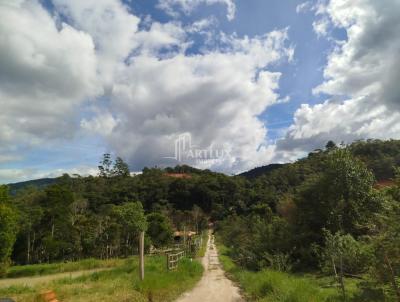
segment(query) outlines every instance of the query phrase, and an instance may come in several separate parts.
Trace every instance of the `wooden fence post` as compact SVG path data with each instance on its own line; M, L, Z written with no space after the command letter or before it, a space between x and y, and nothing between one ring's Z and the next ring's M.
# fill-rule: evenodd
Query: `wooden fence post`
M167 265L167 269L169 272L170 268L170 261L169 263L170 257L168 252L166 253Z
M186 248L186 226L183 227L184 242L184 248Z
M139 244L139 274L140 280L143 280L144 278L144 231L142 231L141 233L140 231Z

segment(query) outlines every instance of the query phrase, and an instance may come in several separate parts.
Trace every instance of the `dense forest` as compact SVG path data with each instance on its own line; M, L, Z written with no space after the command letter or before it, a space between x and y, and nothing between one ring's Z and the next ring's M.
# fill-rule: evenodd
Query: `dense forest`
M400 141L367 140L338 146L329 141L324 149L313 150L307 157L290 164L261 167L238 176L229 176L207 170L200 170L187 166L162 169L146 167L141 175L131 176L127 165L120 157L113 160L109 154L105 154L99 166L99 176L82 177L65 175L43 187L24 186L11 192L7 186L0 186L0 275L10 263L21 264L74 260L90 257L103 258L124 257L136 252L136 236L140 230L147 230L147 247L169 244L174 229L202 230L207 227L209 221L215 222L218 237L231 249L231 256L242 267L252 270L271 268L282 271L301 272L313 271L334 276L345 292L343 278L369 276L364 283L365 290L374 293L379 301L386 299L400 299L399 281L400 273L400 173Z
M399 141L381 141L373 140L356 142L348 146L337 146L330 141L324 150L316 150L294 164L287 164L277 170L269 171L253 180L250 192L257 195L257 201L243 214L233 213L219 223L219 233L225 245L230 247L230 255L238 264L247 269L257 271L267 268L288 272L309 272L332 276L337 283L343 296L342 300L347 302L345 277L360 279L358 295L353 301L400 301L400 196Z

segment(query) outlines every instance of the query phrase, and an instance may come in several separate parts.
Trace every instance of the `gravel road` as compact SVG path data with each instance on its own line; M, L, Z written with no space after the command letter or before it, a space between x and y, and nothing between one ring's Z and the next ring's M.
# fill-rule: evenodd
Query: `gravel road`
M202 278L192 291L183 294L176 302L244 302L244 300L241 296L239 290L225 275L218 258L218 252L215 245L213 236L209 234L206 253L202 260L202 263L205 271Z

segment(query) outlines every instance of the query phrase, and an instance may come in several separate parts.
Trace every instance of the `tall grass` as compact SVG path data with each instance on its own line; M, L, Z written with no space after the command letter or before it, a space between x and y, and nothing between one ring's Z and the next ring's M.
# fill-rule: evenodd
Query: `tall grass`
M248 301L269 302L337 302L342 301L342 298L337 288L329 283L329 278L318 278L314 276L301 276L270 270L264 270L256 272L246 270L236 265L228 255L228 249L222 245L218 244L220 255L220 260L226 272L230 275L232 279L239 283ZM356 289L352 283L352 290ZM351 299L353 292L349 293Z
M8 278L24 277L31 276L38 276L58 273L69 272L99 268L107 268L114 267L118 265L122 264L123 260L119 259L102 260L96 259L86 259L81 261L73 262L65 262L46 264L38 264L30 265L16 266L10 267L5 277Z
M109 302L134 301L144 301L165 302L172 301L185 291L193 287L201 277L203 269L199 262L186 259L181 259L177 271L168 271L166 267L166 261L164 256L153 256L151 257L146 257L145 266L145 281L140 281L139 279L137 258L130 258L117 267L109 270L96 273L75 278L69 278L59 279L52 282L31 288L14 286L4 289L0 289L0 297L4 296L8 296L19 302L19 301L34 302L36 294L46 289L51 289L55 291L59 300L65 302L90 302L105 301Z
M204 257L206 252L208 239L208 230L204 230L201 235L202 239L202 244L196 254L197 257Z

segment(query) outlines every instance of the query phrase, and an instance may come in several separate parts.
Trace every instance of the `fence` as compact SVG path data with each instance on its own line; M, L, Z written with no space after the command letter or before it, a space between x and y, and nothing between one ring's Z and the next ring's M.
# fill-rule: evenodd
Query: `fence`
M185 257L185 252L184 250L179 252L173 253L167 253L167 268L168 270L172 270L177 269L178 265L178 261L184 257Z
M198 237L196 237L193 241L189 241L184 244L174 244L170 250L169 248L166 252L165 250L167 261L167 269L169 270L173 270L177 268L179 260L183 258L184 257L195 257L198 250L201 248L202 244L202 236Z

